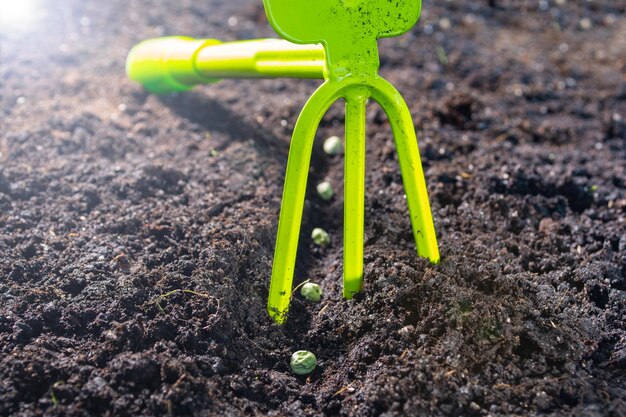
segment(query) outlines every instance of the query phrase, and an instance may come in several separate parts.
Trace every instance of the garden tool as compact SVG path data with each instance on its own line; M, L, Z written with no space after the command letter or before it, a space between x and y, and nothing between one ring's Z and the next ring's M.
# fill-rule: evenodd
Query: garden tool
M398 36L407 31L418 21L422 0L263 0L270 24L284 40L258 40L245 42L223 43L213 40L193 40L189 38L163 38L144 42L135 47L128 57L127 70L130 78L140 82L153 92L183 91L197 84L228 77L277 77L324 78L325 82L318 88L305 105L295 125L289 153L272 270L267 310L274 321L280 324L285 322L290 304L297 249L313 142L318 125L328 108L337 100L344 99L346 112L344 182L343 297L349 299L362 289L363 281L366 103L372 97L388 115L394 137L418 254L437 264L440 258L414 127L408 107L399 92L387 81L378 75L379 62L377 39Z

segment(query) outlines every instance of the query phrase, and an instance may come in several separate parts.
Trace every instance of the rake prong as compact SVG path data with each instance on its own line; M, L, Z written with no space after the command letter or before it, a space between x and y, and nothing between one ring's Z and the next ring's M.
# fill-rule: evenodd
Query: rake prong
M414 237L416 243L418 255L427 258L434 264L439 263L440 257L428 196L426 184L422 167L415 130L410 112L404 100L398 91L388 82L378 76L371 91L372 96L381 106L388 116L395 139L397 151Z
M267 309L269 314L276 323L281 324L285 322L290 303L297 250L309 168L314 138L319 122L331 104L340 97L339 91L343 87L339 84L326 82L313 95L305 105L299 117L294 130L289 153L279 220Z
M344 259L343 294L344 298L349 299L362 288L363 276L364 217L365 169L366 120L365 113L366 102L369 96L369 90L355 85L346 92L346 136L344 170Z

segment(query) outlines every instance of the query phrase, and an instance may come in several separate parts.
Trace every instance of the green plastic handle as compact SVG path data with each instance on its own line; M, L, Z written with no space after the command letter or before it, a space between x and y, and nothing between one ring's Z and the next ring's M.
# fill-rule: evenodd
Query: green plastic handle
M223 78L291 77L299 78L315 78L320 79L324 78L325 59L324 48L320 45L297 45L284 40L274 39L266 39L223 43L212 39L196 39L185 37L164 37L144 41L135 46L129 54L126 63L126 71L129 78L142 84L148 91L159 94L189 90L196 85L215 82Z

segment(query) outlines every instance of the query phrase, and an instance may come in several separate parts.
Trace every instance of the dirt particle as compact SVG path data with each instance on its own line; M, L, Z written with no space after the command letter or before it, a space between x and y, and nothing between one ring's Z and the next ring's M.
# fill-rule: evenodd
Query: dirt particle
M445 124L450 124L461 129L468 129L476 127L476 122L477 114L482 107L482 104L477 97L469 93L458 93L447 99L439 108L436 113L441 122Z
M559 226L557 222L550 218L543 218L539 223L538 229L541 234L548 235L554 234L557 231Z
M13 339L16 343L25 344L34 336L34 332L31 326L24 322L18 321L13 326Z
M603 284L598 281L591 281L586 284L586 289L587 295L590 301L594 303L598 308L604 309L607 305L609 301L609 287Z

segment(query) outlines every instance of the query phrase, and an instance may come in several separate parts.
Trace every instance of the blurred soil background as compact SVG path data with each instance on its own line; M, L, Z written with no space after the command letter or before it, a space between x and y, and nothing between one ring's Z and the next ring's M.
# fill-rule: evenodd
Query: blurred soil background
M229 80L181 94L157 98L125 78L124 63L131 46L146 38L177 34L232 40L275 36L265 18L261 0L166 1L162 0L27 0L3 3L0 44L0 415L33 416L134 415L407 416L626 416L626 141L626 2L609 0L473 1L424 1L421 22L403 37L381 41L381 72L404 94L416 124L443 259L437 267L416 256L391 132L385 115L373 102L368 109L365 288L352 302L341 300L343 158L324 155L320 143L330 135L343 135L343 108L335 104L321 125L313 157L297 269L297 283L310 278L326 289L322 303L311 305L296 294L287 326L273 326L265 311L273 249L290 135L300 109L320 82L295 80ZM297 377L288 369L291 352L304 348L315 352L320 366L308 377ZM314 226L329 230L333 244L324 250L312 246L309 236ZM316 183L331 180L338 194L329 204L314 194ZM7 13L8 8L31 6L27 14Z

